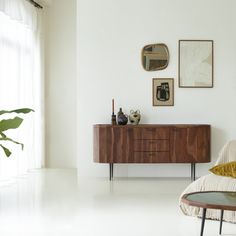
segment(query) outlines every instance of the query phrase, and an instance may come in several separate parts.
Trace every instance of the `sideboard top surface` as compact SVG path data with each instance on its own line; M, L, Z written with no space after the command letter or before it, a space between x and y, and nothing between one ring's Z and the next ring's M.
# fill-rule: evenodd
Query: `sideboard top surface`
M211 126L208 124L142 124L134 125L130 124L126 125L119 125L103 124L95 124L94 127L119 127L121 128L130 127L128 128L133 127L154 127L152 126L159 127L186 127L203 126Z

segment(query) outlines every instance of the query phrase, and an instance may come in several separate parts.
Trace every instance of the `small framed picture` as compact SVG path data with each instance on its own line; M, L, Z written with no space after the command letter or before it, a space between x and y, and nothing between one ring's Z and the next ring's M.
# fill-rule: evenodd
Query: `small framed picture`
M174 79L172 78L153 78L153 106L174 106Z
M213 40L179 40L179 88L213 88Z

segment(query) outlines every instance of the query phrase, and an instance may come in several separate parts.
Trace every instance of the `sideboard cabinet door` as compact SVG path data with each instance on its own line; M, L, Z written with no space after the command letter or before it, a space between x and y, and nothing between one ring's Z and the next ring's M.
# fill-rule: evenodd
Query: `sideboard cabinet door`
M133 157L133 129L132 129L128 127L110 126L104 127L106 126L102 127L94 127L94 161L100 163L130 163L134 162Z
M174 127L171 129L170 140L171 162L176 163L199 163L210 162L210 126L197 126L195 127Z

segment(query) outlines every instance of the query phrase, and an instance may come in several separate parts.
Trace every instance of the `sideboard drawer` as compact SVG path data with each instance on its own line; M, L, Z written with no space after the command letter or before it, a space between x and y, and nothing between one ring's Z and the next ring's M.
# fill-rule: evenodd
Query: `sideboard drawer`
M134 157L135 163L169 163L170 161L170 153L168 152L134 152Z
M141 140L134 140L134 151L169 151L170 149L170 145L169 140L155 140L157 139L149 140L145 139L143 140L139 139Z
M170 137L170 129L167 127L157 127L159 128L151 127L143 127L141 128L134 128L133 131L135 139L169 139Z

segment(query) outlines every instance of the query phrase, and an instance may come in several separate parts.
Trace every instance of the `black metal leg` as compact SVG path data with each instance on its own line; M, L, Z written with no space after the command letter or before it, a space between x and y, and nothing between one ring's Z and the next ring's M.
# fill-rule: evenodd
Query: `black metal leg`
M195 163L191 163L191 181L195 181Z
M222 226L223 220L224 210L221 210L220 224L219 234L221 235L222 231Z
M111 181L113 178L113 163L109 163L109 180Z
M203 209L202 218L201 231L200 236L203 236L204 227L205 223L206 211L208 209L204 208Z

